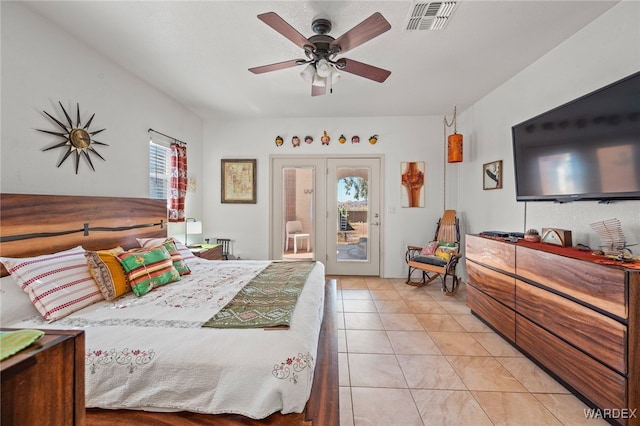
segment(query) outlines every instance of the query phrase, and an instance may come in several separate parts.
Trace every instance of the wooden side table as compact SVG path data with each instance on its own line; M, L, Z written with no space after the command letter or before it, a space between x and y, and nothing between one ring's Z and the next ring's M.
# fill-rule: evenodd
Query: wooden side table
M223 254L222 245L218 244L213 247L209 248L192 248L190 249L195 256L205 259L210 260L223 260Z
M1 424L6 425L85 425L85 339L83 330L44 330L45 335L28 347L16 354L0 362L0 376L2 397L1 402ZM12 331L7 328L2 331Z

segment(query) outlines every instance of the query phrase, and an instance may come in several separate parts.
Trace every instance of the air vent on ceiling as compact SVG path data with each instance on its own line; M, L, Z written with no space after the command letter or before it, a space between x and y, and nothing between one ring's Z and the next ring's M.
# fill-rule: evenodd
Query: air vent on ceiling
M444 28L455 9L457 1L424 1L414 0L412 4L407 23L405 29L409 31L418 30L438 30Z

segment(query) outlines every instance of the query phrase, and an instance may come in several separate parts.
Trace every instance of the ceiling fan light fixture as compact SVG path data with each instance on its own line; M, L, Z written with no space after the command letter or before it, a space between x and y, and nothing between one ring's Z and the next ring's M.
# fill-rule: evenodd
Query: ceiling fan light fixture
M326 87L327 83L327 78L319 76L320 75L316 74L313 79L312 84L313 86L322 87Z
M316 72L315 68L313 64L308 64L303 70L300 74L300 75L304 81L308 83L312 83L316 74Z
M325 78L328 77L331 73L331 66L327 60L323 58L319 60L316 64L316 71L319 77Z

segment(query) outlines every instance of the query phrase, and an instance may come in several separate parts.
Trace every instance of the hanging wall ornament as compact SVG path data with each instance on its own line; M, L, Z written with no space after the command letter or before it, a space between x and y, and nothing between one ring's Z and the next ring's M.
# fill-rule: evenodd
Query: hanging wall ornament
M354 135L351 140L352 144L355 144L360 142L360 140L359 136L355 135Z
M298 136L294 136L293 138L292 136L292 143L293 147L299 147L300 145L300 140Z
M369 138L369 143L373 145L377 143L378 139L378 135L376 134Z
M324 132L323 130L323 135L321 138L322 145L329 145L330 141L330 137L325 130Z
M344 135L342 133L339 138L339 140L338 138L340 144L344 144L346 141L346 139Z
M105 130L104 128L93 132L89 129L95 114L91 115L87 122L82 127L80 117L79 102L77 105L77 116L75 125L60 101L59 104L69 126L64 124L45 111L42 111L61 128L65 132L59 132L37 129L38 131L64 138L63 141L42 150L45 151L61 147L66 147L67 151L57 165L59 168L71 154L75 152L75 173L78 174L80 157L84 157L93 171L96 171L89 154L95 154L99 159L105 160L95 149L93 145L98 145L109 146L108 144L92 139L95 135Z
M313 142L313 138L311 136L307 135L305 138L305 143L310 144Z
M283 145L283 138L281 136L277 136L275 139L275 145L279 147Z

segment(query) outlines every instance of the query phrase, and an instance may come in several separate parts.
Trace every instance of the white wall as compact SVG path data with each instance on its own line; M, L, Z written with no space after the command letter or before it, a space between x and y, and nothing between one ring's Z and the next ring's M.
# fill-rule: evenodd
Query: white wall
M147 129L152 128L187 142L189 175L197 177L201 188L202 168L202 122L196 115L162 93L124 70L18 2L1 2L2 120L0 159L2 192L13 193L149 197L148 135ZM62 103L75 122L76 103L80 103L81 119L83 124L95 113L90 130L107 129L95 138L110 145L95 147L106 161L93 156L94 173L83 160L76 175L73 160L70 156L60 168L56 167L66 149L59 148L45 152L41 151L62 139L36 131L40 129L56 131L56 125L41 112L46 111L59 120L65 120L57 101ZM189 216L201 216L201 192L200 188L196 193L189 193L187 199Z
M600 241L589 225L594 222L618 217L629 243L640 243L640 201L622 201L606 205L588 201L563 204L548 202L516 202L511 139L511 126L599 88L640 70L640 1L625 1L615 6L593 22L461 114L460 126L467 139L465 149L465 161L459 170L458 209L464 212L467 232L476 233L486 230L524 231L531 228L556 227L572 230L574 244L581 243L596 247ZM504 173L503 190L482 190L482 164L503 159Z
M372 118L350 117L330 118L241 120L218 123L205 123L204 174L204 205L205 236L226 236L234 240L234 253L249 259L259 259L268 257L269 241L269 155L384 155L384 196L382 249L384 253L383 269L386 276L400 277L405 275L404 253L406 244L424 244L432 238L437 220L443 212L443 178L444 146L442 117L378 117ZM220 199L220 162L221 158L257 158L257 205L221 204ZM425 208L401 208L401 161L424 161L426 165L426 197ZM292 146L290 137L297 135L302 138L308 134L316 139L309 145L303 142L297 149ZM325 129L332 138L330 146L322 146L319 139ZM379 141L373 146L366 141L373 134L379 134ZM285 139L283 146L277 147L274 141L278 134ZM337 140L341 133L347 136L348 142L341 146ZM355 133L361 137L360 144L351 144L350 139Z

